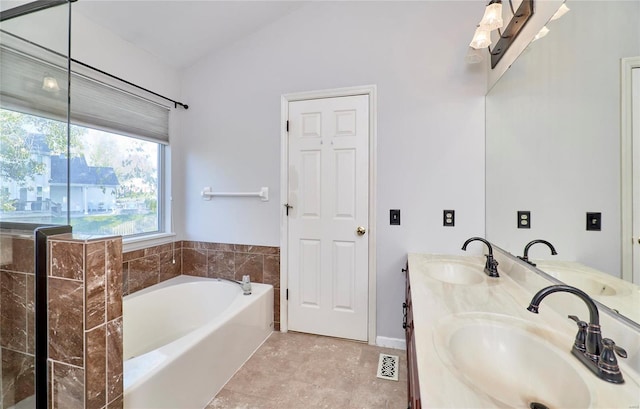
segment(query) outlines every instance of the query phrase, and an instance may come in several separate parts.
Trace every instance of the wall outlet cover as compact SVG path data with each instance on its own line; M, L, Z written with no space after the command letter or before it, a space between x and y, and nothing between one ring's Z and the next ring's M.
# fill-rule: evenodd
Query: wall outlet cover
M455 226L455 210L444 210L443 213L443 226L450 227Z
M589 231L601 231L601 212L587 212L586 215L586 230Z
M517 228L522 229L530 229L531 227L531 212L529 211L518 211L517 214Z

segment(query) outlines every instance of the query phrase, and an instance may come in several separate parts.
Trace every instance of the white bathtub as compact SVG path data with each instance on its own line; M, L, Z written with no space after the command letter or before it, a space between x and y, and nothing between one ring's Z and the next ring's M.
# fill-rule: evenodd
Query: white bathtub
M273 287L269 285L252 283L252 295L244 296L240 286L230 282L182 275L124 297L123 351L124 361L124 407L128 409L161 408L202 409L273 331Z

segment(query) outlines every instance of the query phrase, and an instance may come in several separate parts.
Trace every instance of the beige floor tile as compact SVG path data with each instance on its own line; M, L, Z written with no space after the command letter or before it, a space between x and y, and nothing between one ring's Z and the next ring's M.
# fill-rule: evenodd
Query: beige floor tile
M277 407L277 403L269 400L262 396L259 397L243 393L241 393L223 389L208 405L205 409L273 409Z
M357 342L308 334L274 332L210 403L206 409L354 409L368 409L407 408L406 356L405 351L380 348ZM376 373L380 352L400 356L399 381L378 379Z

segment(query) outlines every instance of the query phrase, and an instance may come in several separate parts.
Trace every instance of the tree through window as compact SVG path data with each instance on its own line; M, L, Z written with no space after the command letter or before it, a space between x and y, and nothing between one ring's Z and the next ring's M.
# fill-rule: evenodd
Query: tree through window
M130 235L151 233L161 231L159 212L159 180L162 146L157 143L75 125L71 125L69 146L67 150L67 131L65 123L31 115L0 109L0 220L5 221L36 223L71 224L76 233Z

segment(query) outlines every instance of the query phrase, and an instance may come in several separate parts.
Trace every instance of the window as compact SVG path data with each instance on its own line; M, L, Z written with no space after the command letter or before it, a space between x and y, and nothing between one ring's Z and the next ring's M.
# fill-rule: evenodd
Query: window
M6 221L36 223L71 224L75 233L120 235L127 236L154 233L163 231L160 209L161 174L164 146L158 143L72 124L68 151L66 123L0 108L0 220Z
M163 159L169 140L169 113L171 108L163 98L80 63L70 61L64 55L0 29L0 156L0 221L31 223L71 224L75 233L133 236L165 232L163 206ZM68 129L67 120L72 124Z

